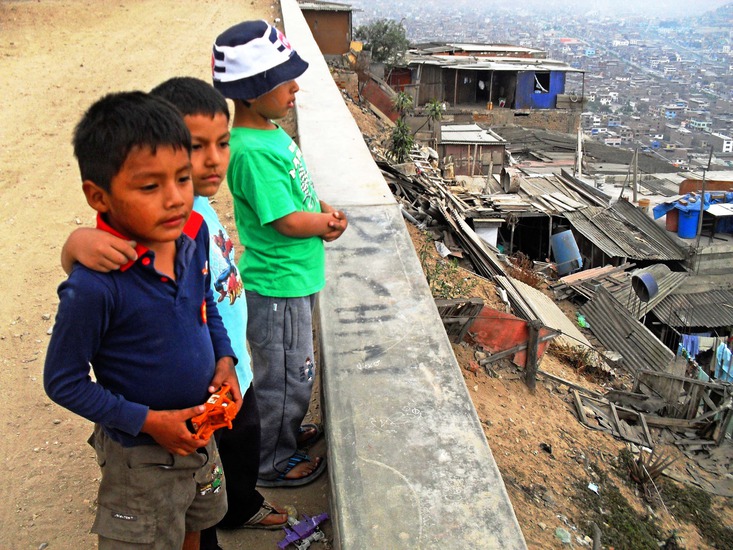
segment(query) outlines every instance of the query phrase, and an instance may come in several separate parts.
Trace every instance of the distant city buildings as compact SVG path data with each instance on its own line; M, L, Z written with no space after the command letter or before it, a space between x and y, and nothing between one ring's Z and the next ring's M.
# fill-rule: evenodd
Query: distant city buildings
M586 138L622 148L641 149L646 154L664 158L686 168L706 164L712 146L714 165L733 167L733 146L729 136L733 136L733 33L730 29L733 4L705 13L698 10L682 18L666 20L663 9L655 20L645 17L611 17L592 12L557 8L540 13L533 7L498 3L480 3L461 0L417 3L405 0L355 0L349 3L354 7L355 27L378 18L391 18L402 22L413 44L432 42L457 43L510 44L546 51L548 56L584 73L568 73L564 85L564 94L583 94L588 103L582 125Z

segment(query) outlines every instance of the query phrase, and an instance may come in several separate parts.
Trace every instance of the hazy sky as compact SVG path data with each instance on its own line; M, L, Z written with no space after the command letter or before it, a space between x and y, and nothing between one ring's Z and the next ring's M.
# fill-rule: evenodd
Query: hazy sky
M589 15L593 13L599 13L603 15L617 15L621 17L632 15L644 15L657 19L695 15L732 3L731 0L523 0L519 1L515 0L449 0L449 5L468 5L481 6L481 11L495 7L503 10L511 10L524 13L535 11L575 11L581 15ZM426 0L402 2L397 0L390 2L378 2L389 5L399 12L405 6L427 5L434 6L446 6L446 0ZM373 4L373 0L337 0L351 5L356 8Z
M586 13L594 11L598 11L608 15L617 14L621 15L636 14L642 14L661 18L673 16L695 15L731 3L731 0L660 0L653 1L642 0L524 0L518 5L527 6L538 6L543 8L550 6L560 6L577 9L581 13ZM493 0L484 0L491 4ZM504 4L503 0L497 1Z

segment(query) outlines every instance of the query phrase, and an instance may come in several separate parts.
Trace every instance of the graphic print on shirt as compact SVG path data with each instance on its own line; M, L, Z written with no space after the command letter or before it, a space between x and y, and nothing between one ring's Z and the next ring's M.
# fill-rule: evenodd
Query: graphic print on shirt
M234 304L237 299L243 294L243 285L239 271L234 260L234 246L228 235L220 228L217 233L211 235L212 250L218 250L220 254L212 254L212 261L210 266L214 289L218 292L217 302L221 302L225 299L228 299L230 304Z
M316 211L316 206L318 202L312 183L311 177L306 168L301 151L295 142L291 141L289 148L290 152L294 154L293 161L294 169L290 171L291 178L298 181L303 195L303 210L311 212Z

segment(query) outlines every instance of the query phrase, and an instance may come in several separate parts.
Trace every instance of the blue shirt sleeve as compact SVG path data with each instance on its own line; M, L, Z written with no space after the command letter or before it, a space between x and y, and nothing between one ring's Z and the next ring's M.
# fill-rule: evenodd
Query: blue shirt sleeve
M44 368L44 387L50 398L58 404L91 421L107 427L120 430L134 436L139 434L147 415L148 406L127 401L124 397L113 393L91 379L90 372L92 361L99 347L115 306L115 290L112 282L84 268L76 267L68 279L59 286L58 293L60 301Z

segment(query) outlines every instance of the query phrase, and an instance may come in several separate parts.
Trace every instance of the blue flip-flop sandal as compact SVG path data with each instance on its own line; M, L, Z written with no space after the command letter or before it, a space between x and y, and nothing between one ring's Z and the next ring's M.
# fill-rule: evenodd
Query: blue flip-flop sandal
M285 470L277 477L271 480L262 479L258 479L256 485L259 487L296 487L305 485L315 480L325 471L326 465L325 457L320 457L320 461L315 469L309 474L300 478L290 479L285 477L295 466L303 462L311 462L311 458L306 454L297 451L289 460Z

